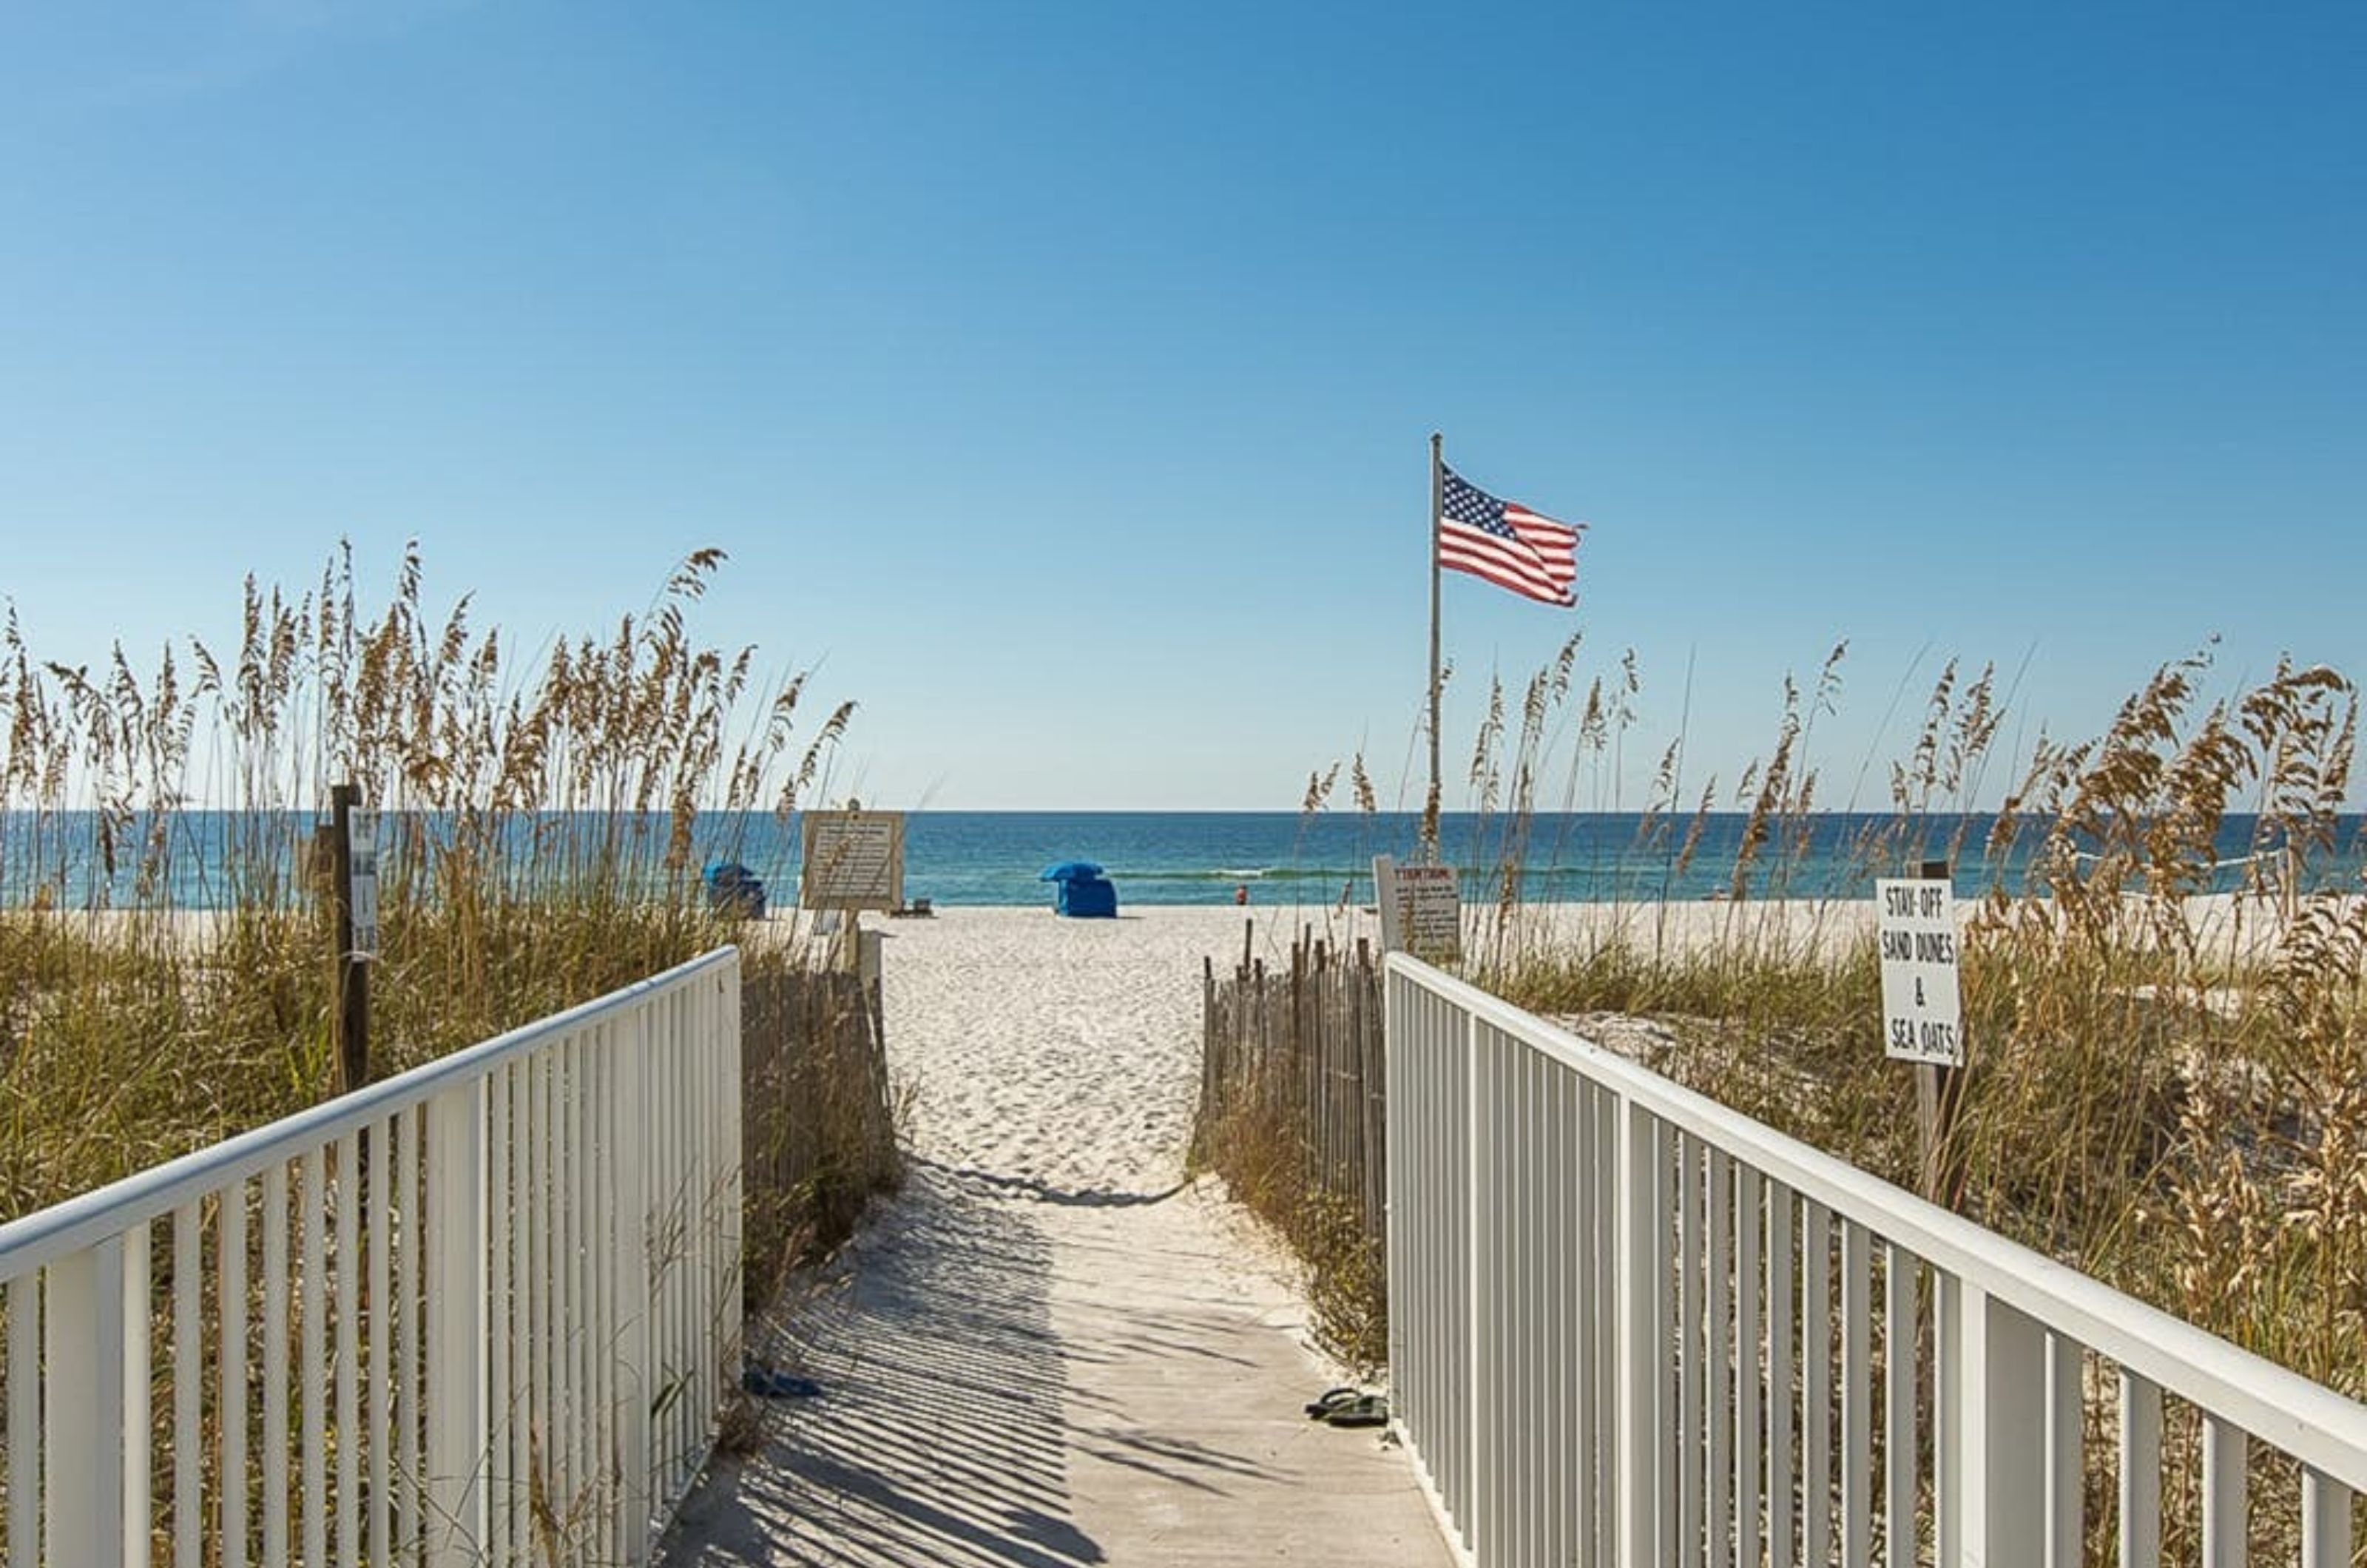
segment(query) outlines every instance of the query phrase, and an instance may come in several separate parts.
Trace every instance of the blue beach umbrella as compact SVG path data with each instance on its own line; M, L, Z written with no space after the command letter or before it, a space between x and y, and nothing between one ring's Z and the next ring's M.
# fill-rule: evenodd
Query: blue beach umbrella
M1101 877L1104 874L1100 864L1087 861L1070 860L1058 863L1047 867L1039 875L1039 880L1063 882Z

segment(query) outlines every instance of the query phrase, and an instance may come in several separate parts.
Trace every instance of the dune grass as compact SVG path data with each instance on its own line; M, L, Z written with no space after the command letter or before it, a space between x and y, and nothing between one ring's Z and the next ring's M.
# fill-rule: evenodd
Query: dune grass
M2208 661L2201 655L2164 666L2093 740L2036 747L1992 818L1965 809L1970 787L1988 766L2003 713L1989 672L1960 686L1953 666L1941 676L1908 757L1892 768L1891 814L1855 847L1864 877L1907 874L1926 856L1956 860L1976 829L1991 866L2021 835L2029 858L2018 886L1994 873L1965 936L1962 980L1970 1051L1954 1137L1960 1208L1971 1217L2349 1393L2367 1393L2367 1352L2357 1331L2367 1299L2367 909L2355 876L2328 878L2351 776L2359 704L2351 682L2330 669L2282 666L2258 685L2208 705L2199 695ZM1511 998L1543 1013L1623 1010L1664 1019L1682 1043L1655 1066L1733 1106L1910 1188L1919 1185L1910 1071L1882 1055L1874 943L1860 925L1805 921L1776 906L1803 852L1819 784L1805 743L1834 682L1829 662L1806 705L1789 684L1775 748L1738 793L1749 818L1728 886L1737 906L1709 942L1673 943L1645 916L1577 945L1548 945L1519 903L1505 898L1473 968ZM2224 819L2254 817L2246 894L2211 900ZM1516 758L1543 722L1525 716Z
M1557 864L1549 813L1604 807L1642 690L1632 654L1580 688L1575 638L1512 699L1493 684L1466 778L1479 821L1479 860L1461 867L1467 904L1484 889L1467 973L1520 1005L1551 1016L1619 1011L1660 1021L1670 1044L1648 1065L1904 1187L1920 1186L1911 1070L1882 1055L1877 964L1872 933L1843 907L1930 859L1991 865L1968 931L1961 964L1970 1054L1953 1148L1958 1206L1972 1218L2356 1397L2367 1383L2367 904L2343 818L2357 740L2358 692L2335 670L2286 664L2224 700L2205 701L2209 649L2162 666L2093 739L2040 742L2018 761L1997 754L2009 707L1994 670L1941 671L1905 756L1888 766L1888 806L1850 844L1852 898L1801 909L1826 790L1814 751L1817 721L1838 703L1844 644L1806 685L1786 678L1772 746L1733 784L1682 789L1682 739L1659 757L1622 886L1648 887L1692 871L1713 810L1745 814L1711 930L1648 895L1604 906L1575 931L1523 901L1523 870ZM2243 866L2220 865L2220 829L2234 815L2254 819ZM1354 809L1375 811L1363 756L1347 764ZM1311 778L1304 808L1330 809L1337 767ZM2200 899L2235 871L2241 892Z
M1817 834L1827 796L1814 746L1817 720L1838 703L1844 644L1805 688L1787 677L1772 747L1733 784L1682 788L1682 739L1661 754L1615 900L1574 927L1523 901L1527 871L1558 865L1563 846L1542 841L1549 810L1614 809L1621 743L1635 724L1642 686L1633 655L1576 691L1576 637L1511 703L1493 684L1466 778L1479 818L1478 854L1459 870L1478 935L1461 965L1469 977L1539 1014L1641 1017L1645 1065L1911 1190L1924 1186L1911 1068L1883 1056L1876 945L1862 909L1876 876L1913 874L1929 860L1986 867L1960 959L1969 1054L1940 1193L1968 1217L2357 1399L2367 1394L2367 912L2359 840L2344 818L2357 740L2358 691L2337 671L2288 664L2223 701L2204 700L2209 650L2162 666L2093 739L2040 742L2017 761L1996 754L2009 705L1993 669L1942 671L1906 756L1888 767L1888 808L1857 831L1839 899ZM2182 1562L2198 1551L2201 1423L2192 1409L2172 1407L2165 1431L2165 1551ZM1668 902L1719 809L1744 814L1710 920ZM2112 1560L2110 1446L2090 1442L2088 1556ZM1282 1230L1299 1243L1322 1290L1351 1288L1339 1241L1312 1218ZM2293 1552L2291 1514L2272 1507L2254 1516L2252 1546L2267 1560ZM2258 1450L2250 1461L2257 1495L2292 1496L2293 1463ZM1270 1147L1295 1144L1267 1127L1247 1144L1260 1170L1303 1169ZM1334 1317L1360 1323L1386 1311L1386 1281L1376 1278ZM2252 818L2240 865L2223 864L2218 839L2231 816ZM1347 765L1354 808L1376 813L1363 756ZM1340 768L1313 776L1303 807L1328 810ZM2109 1393L2090 1389L2091 1437L2110 1427ZM1569 740L1559 802L1546 804L1558 740Z
M690 635L690 614L723 558L704 550L681 562L647 609L529 656L463 600L431 618L416 550L405 553L384 607L365 613L347 553L298 596L247 584L236 648L174 643L143 671L119 649L97 671L39 659L12 613L0 631L0 1221L9 1220L314 1104L336 1093L334 917L311 840L334 784L351 783L380 817L379 961L371 965L370 1077L380 1078L637 981L729 942L742 944L747 1188L740 1279L747 1306L851 1231L870 1197L898 1178L893 1103L884 1077L875 998L851 976L818 973L815 953L708 908L701 863L743 856L742 836L769 817L776 832L823 777L853 705L806 716L807 677L761 683L752 649L716 649ZM538 1454L530 1479L538 1553L572 1562L615 1513L616 1475L600 1471L574 1486ZM155 1528L187 1505L161 1458L153 1474ZM159 1346L151 1408L170 1412L179 1364ZM250 1531L274 1497L268 1461L247 1475ZM245 1321L259 1331L272 1310L263 1280L250 1275ZM679 1209L653 1235L662 1269L688 1224ZM194 1330L212 1342L222 1321L209 1292ZM169 1457L179 1435L159 1416L153 1452ZM201 1464L220 1465L209 1411ZM727 1394L726 1425L745 1424L736 1390Z
M853 705L807 716L808 677L760 682L753 649L710 648L691 635L691 612L724 558L704 550L681 562L646 609L530 654L462 598L439 615L425 605L423 561L406 551L383 606L365 608L349 551L300 594L247 584L235 648L168 643L144 670L119 649L97 670L40 660L11 615L0 633L0 1221L313 1104L334 1092L334 959L329 904L306 849L334 783L351 783L381 812L380 958L372 974L371 1076L381 1077L634 981L744 934L703 898L701 860L734 852L738 833L763 816L785 819L821 781ZM751 980L803 964L804 953L758 942L742 953Z

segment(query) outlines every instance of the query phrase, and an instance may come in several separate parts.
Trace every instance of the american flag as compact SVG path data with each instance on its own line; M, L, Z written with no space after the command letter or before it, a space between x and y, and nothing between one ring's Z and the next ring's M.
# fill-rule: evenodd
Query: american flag
M1575 548L1581 529L1544 517L1517 503L1501 501L1462 479L1450 469L1444 469L1437 546L1439 565L1475 575L1523 596L1564 607L1575 605Z

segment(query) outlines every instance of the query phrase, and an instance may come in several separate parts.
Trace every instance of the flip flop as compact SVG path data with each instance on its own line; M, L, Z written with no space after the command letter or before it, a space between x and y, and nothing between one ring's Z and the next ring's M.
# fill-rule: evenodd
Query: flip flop
M1360 1390L1351 1386L1329 1389L1316 1400L1306 1404L1303 1408L1309 1419L1325 1420L1334 1410L1343 1407L1363 1396Z
M749 1393L764 1398L810 1398L819 1396L822 1392L821 1386L814 1380L751 1362L743 1369L742 1386Z
M1387 1426L1390 1417L1386 1396L1373 1393L1359 1393L1353 1398L1326 1412L1322 1418L1330 1425L1338 1427L1375 1427Z

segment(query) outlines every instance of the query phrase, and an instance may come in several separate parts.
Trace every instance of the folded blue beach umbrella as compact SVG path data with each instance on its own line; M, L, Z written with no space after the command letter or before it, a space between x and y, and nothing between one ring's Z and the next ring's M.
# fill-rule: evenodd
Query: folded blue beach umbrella
M1104 874L1103 868L1095 863L1079 860L1062 861L1047 867L1039 875L1039 880L1063 882L1101 877Z

